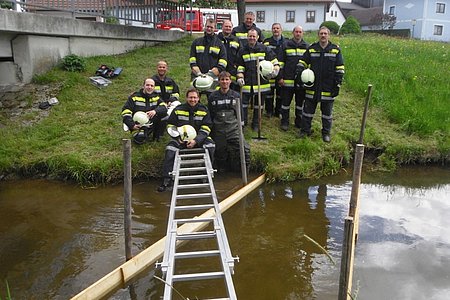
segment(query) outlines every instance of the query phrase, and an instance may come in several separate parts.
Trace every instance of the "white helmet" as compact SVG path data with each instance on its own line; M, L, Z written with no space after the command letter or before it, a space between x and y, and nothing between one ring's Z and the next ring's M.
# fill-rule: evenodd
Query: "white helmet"
M197 135L195 128L190 125L184 125L179 127L178 127L177 131L179 132L180 139L183 141L190 141L194 139Z
M146 112L141 111L137 111L133 116L133 121L138 124L143 125L149 122L149 118Z
M201 91L205 91L210 89L213 84L214 80L211 76L203 74L203 75L198 76L193 80L192 84L197 90Z
M269 61L265 60L263 60L259 62L259 69L261 76L265 77L265 78L269 77L269 73L270 74L273 72L274 68L273 64Z
M177 100L172 102L171 102L169 106L168 105L168 110L167 115L170 116L170 115L176 106L180 105L181 103L181 102Z
M307 68L309 69L304 69L301 74L301 79L305 87L311 87L314 85L315 77L314 73L311 69Z

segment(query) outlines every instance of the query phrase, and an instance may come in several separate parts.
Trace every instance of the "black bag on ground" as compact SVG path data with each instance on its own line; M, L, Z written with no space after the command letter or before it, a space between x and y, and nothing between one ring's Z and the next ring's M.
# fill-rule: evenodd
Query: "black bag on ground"
M106 78L112 78L117 76L121 73L119 72L115 72L115 70L114 68L110 68L106 65L101 65L97 70L95 74L96 76L100 76ZM121 68L117 68L120 69L121 72Z

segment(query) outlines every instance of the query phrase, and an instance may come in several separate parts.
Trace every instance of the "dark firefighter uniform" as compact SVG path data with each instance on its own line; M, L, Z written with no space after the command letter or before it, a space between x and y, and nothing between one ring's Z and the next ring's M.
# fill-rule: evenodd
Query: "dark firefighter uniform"
M290 106L292 99L295 93L295 126L300 129L303 109L303 105L305 97L305 91L300 85L296 85L295 82L297 64L305 52L309 45L309 44L302 39L298 44L294 39L288 39L282 47L281 56L279 59L281 69L280 70L279 78L284 80L284 86L281 87L281 125L289 126L289 122Z
M149 136L153 131L153 138L157 139L161 124L160 120L167 115L167 107L164 101L162 101L159 95L154 92L151 94L147 94L143 92L143 88L138 91L129 96L129 97L122 109L122 113L123 121L128 127L132 131L133 141L138 144L142 144L147 141ZM132 130L135 124L133 118L134 113L140 111L147 112L155 109L156 114L150 122L137 130Z
M258 28L254 22L250 28L246 27L245 23L241 23L241 24L233 28L232 32L231 34L235 36L240 40L242 45L245 45L247 40L247 34L250 29L254 29L258 32L257 33L259 37L257 41L262 43L264 39L264 36L260 28Z
M236 82L237 67L236 66L237 55L240 48L240 42L238 38L236 36L232 35L228 36L224 36L222 32L221 32L217 35L220 40L221 40L225 47L227 55L227 62L226 71L230 73L231 75L232 85L232 89L236 90L240 90Z
M247 125L248 113L248 107L251 99L254 99L254 109L253 113L252 128L258 125L258 111L259 109L257 96L258 94L257 61L258 60L264 60L271 61L274 65L278 65L278 61L275 54L272 50L261 43L257 42L254 47L251 47L247 44L239 50L237 63L238 67L237 70L238 74L242 73L245 83L242 87L243 97L242 101L243 113L243 118L245 125ZM270 93L270 84L268 80L260 76L260 85L259 90L261 93L261 105L264 105L265 98L268 93Z
M206 106L200 103L198 103L193 107L186 102L175 107L168 119L168 126L174 126L179 127L185 125L190 125L194 127L197 133L195 140L196 142L196 147L202 147L208 150L212 163L214 158L215 146L214 142L210 136L209 137L211 131L212 123L210 115ZM163 164L163 171L164 183L169 183L171 179L170 172L172 173L176 150L185 148L185 143L178 138L173 138L166 146L164 163Z
M339 89L342 82L345 70L341 49L330 41L324 50L318 42L314 43L308 48L303 57L299 62L298 77L303 69L309 67L315 73L315 79L313 87L309 88L305 88L305 100L302 117L301 128L301 133L311 135L311 123L318 103L319 101L322 114L322 135L329 135L332 127L332 110L335 97L339 94Z
M229 169L234 171L239 170L240 163L239 126L243 126L238 121L236 111L237 102L240 96L239 93L231 89L229 89L224 95L220 89L211 94L208 98L208 108L210 112L213 124L211 135L216 145L215 157L215 161L219 171ZM248 167L250 163L250 148L247 142L244 139L244 149L246 165Z
M195 66L199 67L201 73L206 74L208 73L208 71L215 67L217 68L219 73L225 70L227 66L227 55L225 47L220 39L215 34L211 35L207 35L205 32L204 36L196 39L192 43L190 53L190 58L189 60L191 68ZM194 79L198 74L191 73L191 79ZM205 93L208 95L215 90L210 90Z
M179 88L175 81L171 78L166 76L162 79L156 74L150 78L153 79L155 83L155 91L165 103L169 106L171 102L175 101L179 101ZM161 119L161 126L159 126L160 131L158 133L155 137L157 139L162 136L163 136L167 125L167 120L168 116Z
M275 116L279 116L281 112L280 87L278 84L279 75L276 78L272 78L269 80L271 88L271 93L266 96L265 106L266 112L268 116L274 115ZM285 42L285 38L281 35L279 40L276 40L273 36L265 39L263 44L270 48L275 54L279 62L282 52L282 46ZM275 107L274 106L274 97L276 96Z
M155 91L166 104L167 104L174 101L179 100L179 88L175 81L171 78L166 76L163 80L157 75L155 75L150 78L153 79L155 83Z

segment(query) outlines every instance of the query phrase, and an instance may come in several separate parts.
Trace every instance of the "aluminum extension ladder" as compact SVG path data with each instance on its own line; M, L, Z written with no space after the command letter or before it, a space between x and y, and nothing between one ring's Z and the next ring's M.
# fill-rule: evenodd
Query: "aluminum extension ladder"
M211 284L216 283L221 286L216 291L224 294L217 297L207 299L237 299L232 278L234 271L234 261L238 261L238 257L232 257L212 179L214 172L208 151L202 148L177 150L174 164L174 168L171 174L174 180L168 223L166 241L163 261L157 264L161 269L165 279L164 300L172 300L174 283L184 281L192 281L209 280ZM185 232L180 232L179 226L190 223L199 225L203 223L203 231ZM194 240L188 244L196 250L177 252L177 244L189 240ZM181 260L185 261L190 258L195 265L194 272L192 265L187 271L183 269ZM212 208L216 214L210 218L203 218L195 217ZM197 270L200 264L204 268L205 262L208 267L207 271L201 270L201 273ZM213 265L217 270L209 270ZM202 263L197 263L200 258ZM210 259L215 261L208 263Z

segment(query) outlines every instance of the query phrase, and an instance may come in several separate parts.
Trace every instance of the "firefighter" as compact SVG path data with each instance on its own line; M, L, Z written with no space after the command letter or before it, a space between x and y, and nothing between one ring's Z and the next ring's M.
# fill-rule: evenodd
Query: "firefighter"
M200 98L200 92L191 86L186 93L186 102L175 107L168 119L168 128L173 127L177 128L185 125L189 125L193 126L197 133L196 137L194 139L184 143L179 137L173 137L166 147L163 168L163 181L158 188L158 192L162 192L172 188L173 182L170 174L173 169L174 161L177 149L201 147L206 148L213 163L214 158L215 144L210 135L212 123L210 115L207 107L199 102Z
M324 142L331 142L330 136L332 124L332 111L335 98L339 93L345 71L343 57L340 48L329 40L330 36L330 30L323 25L318 32L319 41L314 43L309 47L300 60L298 66L297 78L301 78L301 73L304 69L309 67L314 73L315 78L313 86L305 88L305 101L303 111L299 136L301 138L311 135L311 123L318 103L320 102L320 107L322 115L322 138Z
M235 91L239 91L239 87L236 82L236 77L237 71L236 64L237 54L240 48L240 43L239 39L235 36L231 34L233 26L232 22L229 20L224 20L222 26L222 32L218 33L218 37L222 42L226 48L227 58L227 64L226 71L230 73L232 82L230 87Z
M191 70L191 81L195 78L206 74L216 79L220 72L226 69L227 65L227 55L225 47L215 33L216 23L213 19L206 20L204 36L196 39L192 42L190 52L190 59L189 59ZM202 93L208 96L214 89L210 89Z
M279 118L281 110L280 89L278 78L271 78L270 81L271 91L266 97L265 105L266 113L267 117L275 116ZM263 44L273 50L277 58L280 62L282 47L284 43L285 39L282 33L282 27L280 23L272 23L272 36L264 40ZM275 108L274 105L274 98L275 100Z
M167 76L168 70L169 69L167 61L162 60L157 63L157 73L151 77L155 83L155 91L166 104L167 104L168 109L173 101L179 101L179 88L175 81L171 78ZM165 129L167 124L167 120L168 116L162 118L160 126L158 126L160 130L155 136L157 140L164 135Z
M263 42L264 38L264 36L260 28L258 28L254 22L255 20L255 14L251 11L249 11L244 13L244 22L241 24L233 28L232 33L232 35L234 35L240 40L242 45L245 45L247 42L247 38L248 32L251 28L252 29L256 30L258 35L258 42Z
M147 141L151 133L153 133L153 139L157 140L159 128L161 124L160 120L167 115L167 107L165 103L155 91L155 83L153 79L147 78L144 82L143 88L129 96L122 109L123 122L131 132L133 137L133 141L137 144L142 144ZM133 119L133 115L139 111L146 112L150 122L146 124L136 124Z
M289 123L290 105L293 97L295 94L295 127L300 128L303 109L303 105L305 97L305 92L302 86L295 84L295 80L297 64L305 52L309 45L308 43L303 40L303 30L301 26L297 26L292 31L293 35L292 39L288 39L282 47L281 56L279 59L281 68L278 82L281 88L280 94L281 98L281 117L280 128L285 131L287 131L289 127Z
M270 87L269 78L260 76L260 86L258 86L257 69L257 60L264 60L269 61L274 65L273 72L269 77L273 78L277 76L279 71L279 64L274 52L272 50L261 43L257 42L258 38L257 30L251 28L248 32L248 43L239 50L237 63L238 67L237 72L237 82L241 87L243 95L242 103L243 109L243 116L244 124L247 125L248 115L248 107L252 98L254 101L254 107L252 123L252 129L257 132L258 128L259 118L258 93L258 88L261 93L261 105L264 105L265 98L268 93L270 93Z
M213 124L211 135L216 144L215 161L219 172L229 170L238 171L240 166L240 162L239 127L243 125L238 123L236 109L238 109L237 102L240 97L239 93L230 88L231 82L231 74L223 70L219 75L219 90L214 91L208 98L208 106ZM250 147L244 140L244 147L246 166L249 166L250 160Z

